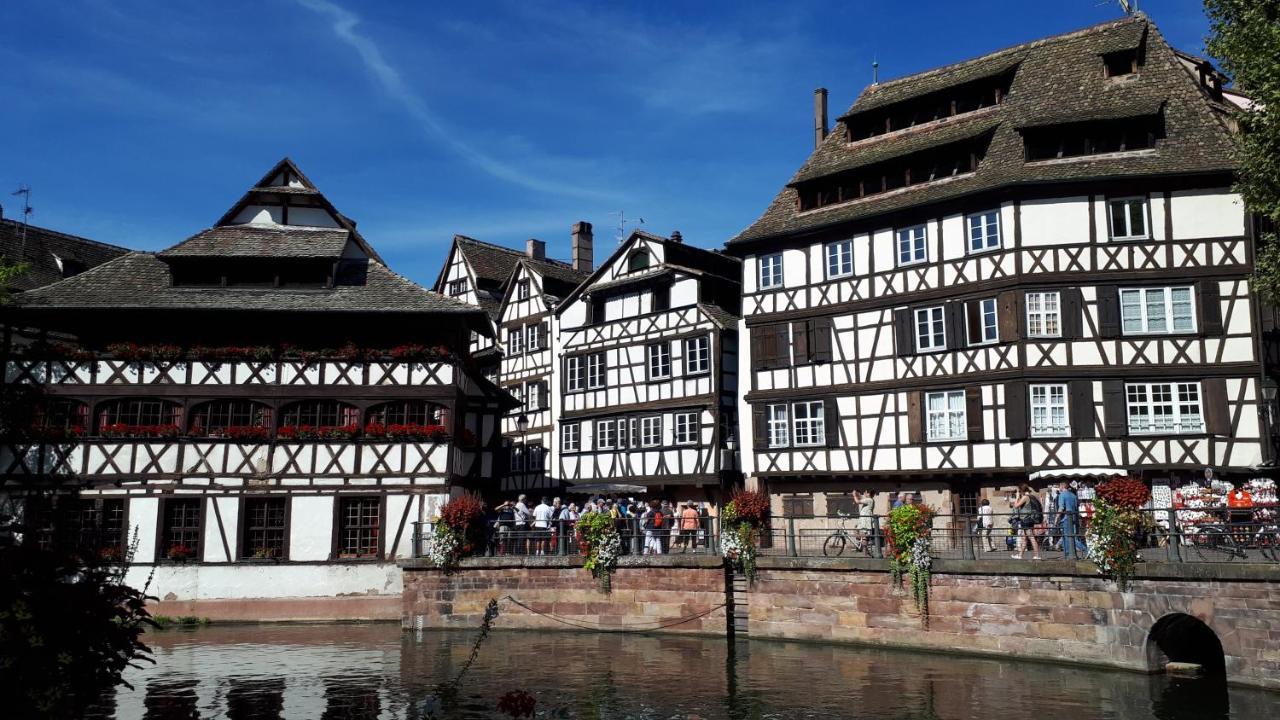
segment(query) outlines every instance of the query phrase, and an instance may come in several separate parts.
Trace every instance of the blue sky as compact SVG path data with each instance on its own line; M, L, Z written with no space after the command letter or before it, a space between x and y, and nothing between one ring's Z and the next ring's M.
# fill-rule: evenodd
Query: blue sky
M829 87L834 119L870 80L873 56L884 80L1120 16L1117 4L1091 0L856 2L503 2L448 3L335 0L196 1L70 0L5 0L0 6L0 92L6 100L0 119L0 200L13 218L20 199L7 195L21 183L32 185L35 224L140 249L162 249L213 223L279 157L290 155L398 271L431 284L454 232L520 247L529 236L545 239L550 254L567 258L569 226L581 218L595 223L598 258L612 250L620 210L661 235L677 229L693 244L716 247L755 219L811 149L812 89ZM1176 47L1201 53L1207 26L1199 0L1149 0L1140 4Z

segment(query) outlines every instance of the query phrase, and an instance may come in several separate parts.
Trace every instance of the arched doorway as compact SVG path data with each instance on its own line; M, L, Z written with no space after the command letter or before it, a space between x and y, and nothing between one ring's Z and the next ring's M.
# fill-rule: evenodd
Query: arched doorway
M1209 626L1195 617L1182 613L1173 613L1162 617L1154 624L1149 633L1147 651L1150 669L1161 670L1166 662L1182 662L1199 664L1208 674L1220 674L1225 672L1225 655L1220 640Z

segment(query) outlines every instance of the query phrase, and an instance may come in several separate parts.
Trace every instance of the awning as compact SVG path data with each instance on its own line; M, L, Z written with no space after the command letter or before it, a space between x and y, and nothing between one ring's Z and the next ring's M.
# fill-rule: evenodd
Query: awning
M648 488L643 485L637 485L614 483L596 483L592 484L582 484L569 486L564 492L575 494L599 494L603 495L620 494L643 494L648 492Z
M1128 470L1115 468L1085 467L1083 468L1058 468L1038 471L1030 474L1028 479L1032 481L1062 479L1075 479L1121 477L1129 475Z

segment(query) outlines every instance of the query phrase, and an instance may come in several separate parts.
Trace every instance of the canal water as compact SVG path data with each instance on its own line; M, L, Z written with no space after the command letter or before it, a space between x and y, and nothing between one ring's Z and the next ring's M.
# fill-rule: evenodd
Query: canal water
M393 624L360 625L220 626L149 633L157 664L125 675L132 688L120 687L90 717L159 720L195 718L276 718L369 720L375 718L499 718L498 697L510 691L524 691L535 697L537 717L681 719L872 718L879 720L1030 720L1280 718L1280 694L1232 687L1209 680L1186 680L1022 661L993 660L831 645L754 640L730 646L724 639L580 632L495 631L481 646L474 662L452 691L440 685L457 677L473 648L476 631L403 632Z

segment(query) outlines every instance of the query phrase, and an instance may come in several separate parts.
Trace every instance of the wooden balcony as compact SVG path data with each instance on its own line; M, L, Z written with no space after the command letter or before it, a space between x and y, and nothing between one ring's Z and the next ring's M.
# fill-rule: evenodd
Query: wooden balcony
M51 360L16 359L5 362L5 382L62 386L111 385L164 385L231 386L236 385L417 387L450 385L454 383L456 369L450 361L352 361L325 359L318 360L224 361L139 361L108 359L86 360Z

